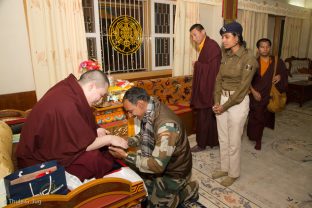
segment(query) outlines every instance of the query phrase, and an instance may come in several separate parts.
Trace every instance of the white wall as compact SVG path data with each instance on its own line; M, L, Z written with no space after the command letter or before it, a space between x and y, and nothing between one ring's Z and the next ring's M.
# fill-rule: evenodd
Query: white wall
M0 94L5 94L28 91L31 91L35 89L34 79L33 77L30 53L28 42L28 38L23 4L23 0L0 0L0 26L1 30L0 35L0 44L1 48L0 53Z
M219 33L221 27L223 26L222 9L221 5L219 6L214 6L206 4L200 4L199 9L200 20L200 24L202 24L205 29L206 33L209 37L213 39L221 45L221 37Z

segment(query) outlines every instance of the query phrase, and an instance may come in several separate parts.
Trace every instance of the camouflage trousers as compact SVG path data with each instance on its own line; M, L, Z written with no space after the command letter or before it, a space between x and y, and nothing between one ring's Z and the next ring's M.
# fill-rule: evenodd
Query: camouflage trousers
M144 179L145 184L148 190L148 207L151 208L157 207L162 208L176 208L179 204L191 199L198 199L198 190L199 186L197 181L190 181L190 175L183 179L174 179L166 176L162 177L158 177L153 179Z

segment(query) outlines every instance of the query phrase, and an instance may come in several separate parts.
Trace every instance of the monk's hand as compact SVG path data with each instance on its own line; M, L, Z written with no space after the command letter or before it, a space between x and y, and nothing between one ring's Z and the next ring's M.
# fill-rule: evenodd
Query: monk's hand
M273 84L277 84L281 79L281 76L279 75L277 75L273 77L272 82Z
M98 137L105 136L105 135L109 135L111 133L109 131L103 128L99 128L98 127L97 132Z
M110 146L109 149L110 154L114 157L120 159L124 159L126 158L128 154L127 153L124 149L118 147Z
M192 67L194 68L196 61L192 61Z
M120 147L124 149L127 149L128 147L128 143L124 138L117 136L113 135L109 135L110 137L110 145L113 146Z

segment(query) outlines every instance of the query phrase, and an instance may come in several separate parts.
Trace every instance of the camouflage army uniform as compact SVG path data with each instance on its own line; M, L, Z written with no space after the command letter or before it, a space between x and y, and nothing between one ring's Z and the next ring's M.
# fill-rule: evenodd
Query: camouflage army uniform
M190 181L192 165L192 157L188 140L184 127L179 118L166 106L157 100L152 98L147 107L147 111L145 115L152 115L149 119L152 121L152 131L148 131L152 136L150 138L154 140L151 144L152 151L150 156L145 156L142 152L142 139L138 136L129 138L128 141L129 146L134 146L139 148L136 152L129 152L127 158L124 160L131 166L135 166L144 180L148 190L149 198L148 196L149 207L177 207L179 203L181 203L191 198L198 198L198 183ZM151 111L155 112L151 114Z

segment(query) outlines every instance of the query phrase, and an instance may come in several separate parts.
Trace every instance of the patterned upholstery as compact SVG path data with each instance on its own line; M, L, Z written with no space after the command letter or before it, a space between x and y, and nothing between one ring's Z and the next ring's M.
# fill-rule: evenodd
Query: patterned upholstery
M312 63L311 59L307 58L298 58L293 56L284 60L287 68L288 76L288 82L294 82L304 80L310 80L312 76Z
M191 111L190 107L190 103L192 83L192 76L177 76L179 77L174 77L160 78L143 80L135 81L134 86L140 87L145 89L149 95L157 97L160 101L166 104L174 111L178 114Z
M291 74L298 73L300 69L308 69L309 67L309 65L310 61L308 60L294 60L293 59L292 64L290 71Z
M145 89L149 95L157 97L160 101L164 103L178 115L179 115L187 128L187 131L190 133L193 127L192 111L190 107L190 103L192 83L192 76L181 76L177 77L172 77L140 80L133 82L134 86L140 87ZM101 108L101 107L95 109L96 122L101 126L107 129L112 133L123 137L130 136L134 135L134 127L131 123L129 126L129 120L127 120L122 104L119 104L110 106Z

